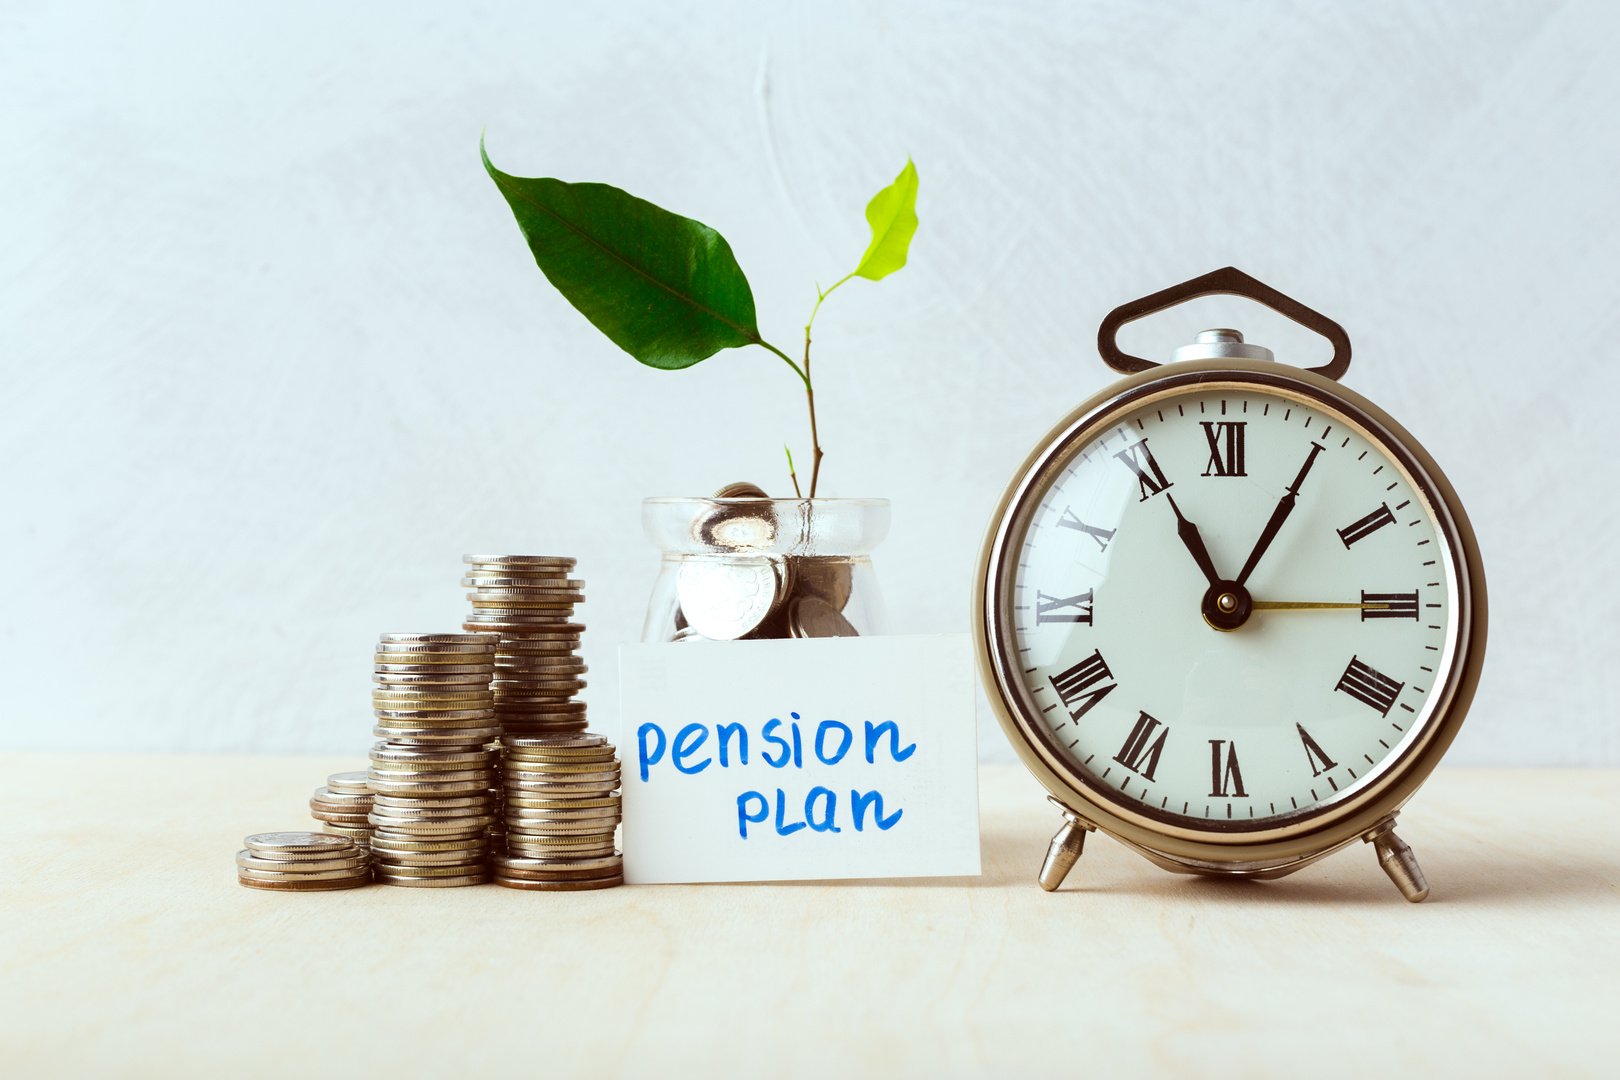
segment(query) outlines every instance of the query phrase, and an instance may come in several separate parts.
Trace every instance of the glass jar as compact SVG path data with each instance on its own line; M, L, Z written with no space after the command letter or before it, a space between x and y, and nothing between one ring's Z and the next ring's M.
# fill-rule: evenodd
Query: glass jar
M642 636L643 642L661 642L873 635L883 632L883 606L869 553L888 533L890 507L887 499L648 498L643 502L643 525L648 536L662 551L662 562L652 592Z

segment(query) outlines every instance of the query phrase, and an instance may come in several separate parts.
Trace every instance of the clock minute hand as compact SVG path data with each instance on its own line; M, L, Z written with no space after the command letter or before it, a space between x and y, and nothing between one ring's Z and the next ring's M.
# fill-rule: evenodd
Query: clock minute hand
M1182 514L1172 496L1166 490L1165 495L1177 519L1177 534L1212 587L1217 585L1220 579L1197 526Z
M1322 444L1313 442L1306 460L1271 515L1236 580L1237 585L1244 585L1262 557L1268 549L1281 527L1293 510L1298 498L1299 491L1316 458L1326 448Z

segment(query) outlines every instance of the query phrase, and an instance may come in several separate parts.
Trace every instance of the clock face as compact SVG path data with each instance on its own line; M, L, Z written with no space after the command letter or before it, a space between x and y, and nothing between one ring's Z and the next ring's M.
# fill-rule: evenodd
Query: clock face
M1196 832L1267 830L1350 799L1393 765L1432 719L1456 651L1459 586L1455 562L1426 496L1395 454L1342 412L1315 399L1249 383L1205 383L1187 391L1168 391L1112 414L1044 464L1006 541L1000 605L1005 663L1027 720L1082 786L1123 812Z

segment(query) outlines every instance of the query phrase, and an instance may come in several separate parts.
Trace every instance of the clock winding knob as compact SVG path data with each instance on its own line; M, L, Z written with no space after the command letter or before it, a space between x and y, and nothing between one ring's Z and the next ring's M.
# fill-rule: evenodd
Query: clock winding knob
M1220 359L1242 359L1271 361L1275 359L1273 352L1267 347L1245 342L1241 332L1235 329L1218 328L1201 331L1193 343L1178 347L1173 354L1173 361Z

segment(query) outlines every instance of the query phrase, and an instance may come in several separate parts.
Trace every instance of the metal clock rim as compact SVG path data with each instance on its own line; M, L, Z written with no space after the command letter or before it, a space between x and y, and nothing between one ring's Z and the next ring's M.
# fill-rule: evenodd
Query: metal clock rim
M1151 857L1158 855L1185 869L1254 871L1304 863L1365 835L1401 808L1429 775L1457 734L1475 692L1483 662L1487 627L1487 602L1481 559L1473 531L1454 489L1422 445L1386 412L1362 396L1312 372L1268 362L1227 359L1164 365L1115 382L1070 412L1036 444L999 500L981 549L974 590L974 632L979 671L993 710L1019 757L1054 798L1088 824L1104 830ZM1364 428L1400 462L1429 503L1456 570L1458 635L1451 667L1425 729L1376 782L1353 798L1302 815L1275 829L1233 832L1138 824L1063 775L1070 769L1049 745L1038 724L1015 715L1011 665L997 659L997 645L1003 632L995 594L1008 560L999 559L1031 483L1060 451L1110 416L1158 392L1228 381L1263 389L1291 391L1336 409Z

